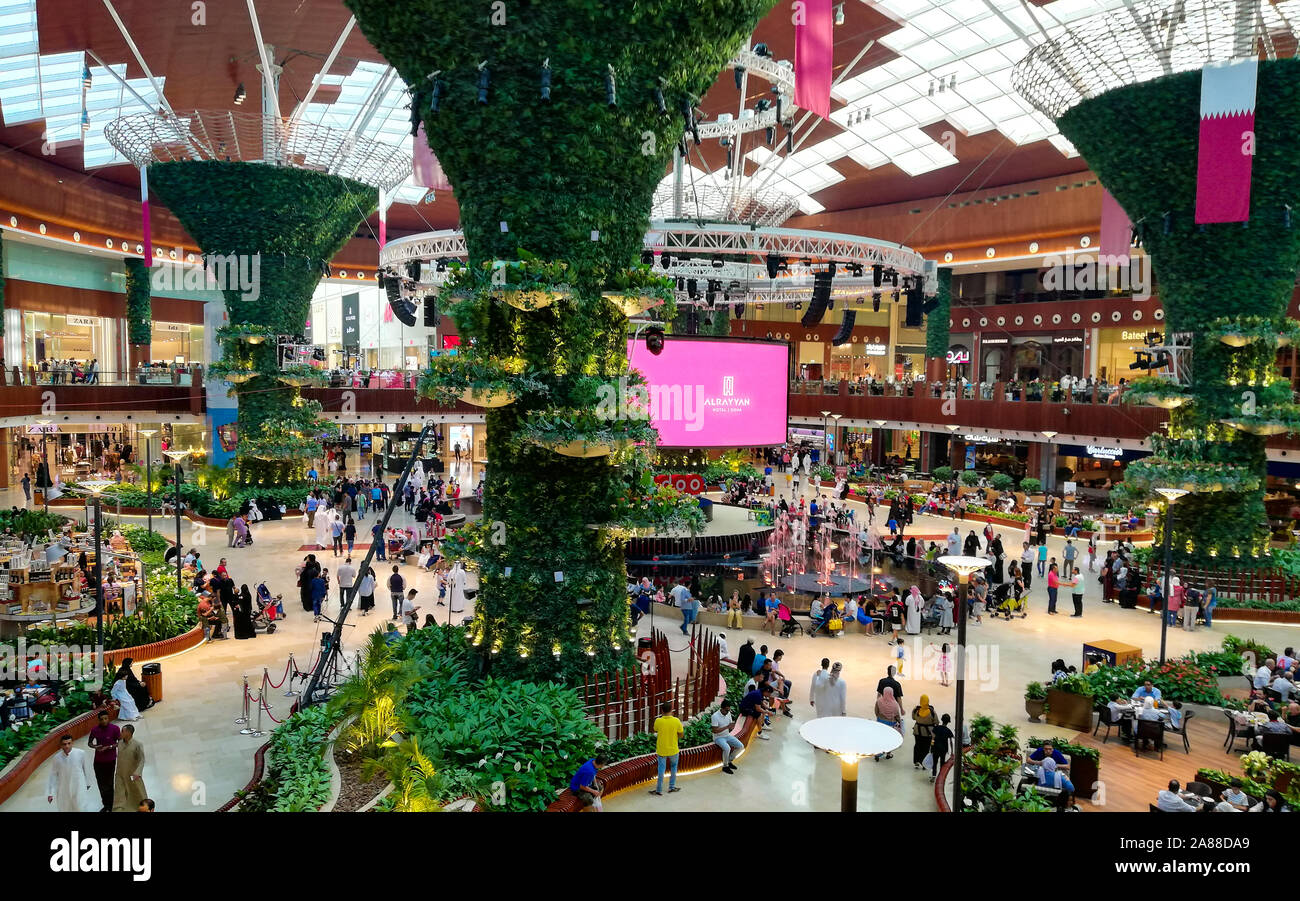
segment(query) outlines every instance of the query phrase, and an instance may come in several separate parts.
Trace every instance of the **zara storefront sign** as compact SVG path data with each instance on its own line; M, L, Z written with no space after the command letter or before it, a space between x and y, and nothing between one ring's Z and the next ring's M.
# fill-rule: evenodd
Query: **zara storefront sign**
M66 324L70 326L89 327L95 327L99 324L99 320L95 318L71 314L66 316Z
M1124 452L1122 448L1087 444L1086 449L1089 456L1100 459L1116 460L1121 458Z

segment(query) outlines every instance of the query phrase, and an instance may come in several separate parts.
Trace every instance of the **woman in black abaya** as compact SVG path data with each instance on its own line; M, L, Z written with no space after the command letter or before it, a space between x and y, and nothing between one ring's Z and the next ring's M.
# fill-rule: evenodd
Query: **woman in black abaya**
M252 620L252 596L246 583L241 588L239 595L233 606L234 638L239 639L256 638L256 632Z

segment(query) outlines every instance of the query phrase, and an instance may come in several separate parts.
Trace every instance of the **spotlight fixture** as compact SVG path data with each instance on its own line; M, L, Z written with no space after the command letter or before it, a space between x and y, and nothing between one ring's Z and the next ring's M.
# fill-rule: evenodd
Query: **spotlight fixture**
M877 313L880 311L881 301L881 296L880 292L874 292L872 296L872 310Z
M844 24L845 20L845 16L844 3L842 2L835 6L834 11L834 25L838 26Z
M85 90L90 90L92 86L92 76L88 66L83 66L82 81L82 85Z
M410 111L409 121L410 133L412 137L417 137L421 120L422 92L417 92L412 94L409 107Z
M647 350L653 355L657 356L661 354L664 348L665 340L665 334L662 327L654 326L647 329L645 339Z
M743 66L737 66L733 69L735 88L739 91L743 89L743 86L745 70Z
M548 103L551 99L551 69L549 65L549 57L542 62L540 77L540 99Z
M411 260L406 263L406 270L407 278L412 281L419 281L420 277L420 273L421 263L416 260Z
M766 257L766 267L769 279L773 279L777 278L781 262L781 258L777 254L769 253Z
M445 93L445 83L439 78L435 78L433 82L430 99L429 112L435 114L439 112L442 100Z
M663 269L669 269L672 262L672 258L670 254L665 252L660 255L660 263Z
M725 264L725 260L720 256L714 255L711 260L711 264L713 268L718 269L723 268Z
M699 296L698 284L697 280L693 278L686 279L686 290L689 298L693 301L697 300Z
M857 262L846 267L852 274L856 278L861 278L864 273L864 267Z
M662 89L658 86L653 87L653 98L655 102L657 112L661 115L666 115L668 111Z
M608 63L606 73L604 78L606 95L607 106L612 107L617 107L616 78L615 71L613 65Z
M880 287L883 282L883 266L875 263L872 267L872 278L874 287Z
M768 46L766 43L758 43L752 48L752 52L757 56L761 58L771 58L772 55Z
M490 71L487 65L486 61L479 64L477 85L478 91L478 103L485 106L488 102L488 94L490 86Z
M654 262L654 255L653 250L642 250L641 259L642 264L652 266Z
M447 267L445 259L439 258L435 263L435 272L441 273L446 271Z
M247 95L245 86L242 82L238 84L233 100L234 105L242 105Z

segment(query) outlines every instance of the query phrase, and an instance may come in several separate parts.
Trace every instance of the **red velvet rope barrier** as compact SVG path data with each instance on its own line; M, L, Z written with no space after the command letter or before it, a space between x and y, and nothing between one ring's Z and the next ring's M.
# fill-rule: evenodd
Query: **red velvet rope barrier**
M268 685L273 689L279 689L288 677L290 673L291 665L290 660L287 660L285 671L278 683L274 683L270 682L268 673L264 669L264 685Z
M259 706L263 710L271 721L278 725L283 723L283 720L278 719L270 712L270 708L266 703L264 698L259 695L258 702Z

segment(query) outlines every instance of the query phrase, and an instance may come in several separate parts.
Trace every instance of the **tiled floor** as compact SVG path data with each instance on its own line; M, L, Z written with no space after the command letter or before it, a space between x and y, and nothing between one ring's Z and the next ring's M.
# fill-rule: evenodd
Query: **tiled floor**
M292 569L303 555L297 549L311 540L307 528L292 520L257 526L255 548L224 551L236 580L253 586L264 578L273 592L284 592L290 617L275 635L208 645L163 663L165 701L146 713L137 726L147 752L146 785L162 810L213 810L249 779L253 751L264 739L241 736L232 721L238 712L242 674L257 686L264 666L279 680L291 650L305 666L319 643L320 630L297 604ZM785 672L794 680L795 719L778 722L772 741L756 742L740 761L740 773L732 777L714 771L680 779L683 791L656 799L640 789L609 799L606 810L834 810L839 808L840 768L838 760L813 750L798 737L798 724L809 717L808 683L822 656L843 662L850 716L872 716L875 683L892 659L883 639L854 633L837 637L776 639L758 632L726 634L732 653L748 638L786 652ZM1023 734L1068 736L1069 732L1048 726L1029 727L1023 707L1023 685L1047 678L1050 661L1058 657L1078 663L1084 641L1111 638L1137 645L1154 657L1160 641L1159 617L1102 603L1095 574L1085 581L1085 617L1047 616L1044 580L1035 579L1029 618L970 625L971 680L967 693L967 714L984 713L1021 726ZM860 810L932 810L934 797L927 777L912 769L910 725L904 745L892 760L861 764ZM1168 634L1169 654L1216 646L1228 631L1280 644L1300 643L1300 632L1293 627L1220 623L1191 633L1172 628ZM953 713L954 689L941 686L924 658L932 637L909 638L904 700L908 712L926 692L940 713ZM0 810L45 810L43 769ZM373 615L345 632L345 649L356 647L368 629L382 626L386 617ZM422 575L414 577L427 611L444 619L447 609L433 607L432 578ZM915 531L945 533L953 527L948 520L920 516ZM290 704L280 689L270 693L274 716L283 717ZM662 616L655 617L676 648L686 639ZM221 555L225 532L212 531L209 564ZM1020 533L1002 529L1004 544L1019 546ZM1059 558L1063 539L1051 538L1051 553ZM337 563L327 551L323 559L332 570ZM386 604L381 593L376 612L383 615Z

